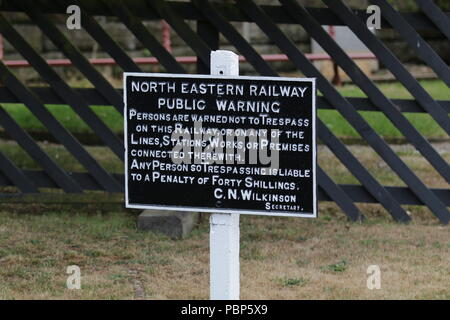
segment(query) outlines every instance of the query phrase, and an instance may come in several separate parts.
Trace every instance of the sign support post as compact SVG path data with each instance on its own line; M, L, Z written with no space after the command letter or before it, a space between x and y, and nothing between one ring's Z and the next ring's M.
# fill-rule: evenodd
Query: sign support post
M239 252L240 248L239 239L239 213L219 214L215 213L210 215L210 300L238 300L240 293L240 273ZM235 76L239 75L239 57L235 53L225 50L211 51L211 64L210 62L211 75L220 76Z
M316 133L315 78L301 78L239 76L239 56L230 51L218 50L211 52L210 75L163 74L153 73L124 73L125 191L125 204L126 208L205 212L210 212L210 299L215 300L236 300L240 298L239 221L241 214L315 218L317 214L316 159Z

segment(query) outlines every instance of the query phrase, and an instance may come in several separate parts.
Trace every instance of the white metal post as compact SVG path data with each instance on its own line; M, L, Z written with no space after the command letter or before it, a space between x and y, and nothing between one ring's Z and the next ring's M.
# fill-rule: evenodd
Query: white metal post
M239 299L240 287L239 240L239 214L233 213L228 214L211 214L210 219L210 296L211 300L235 300ZM211 75L224 76L235 76L239 75L239 57L235 53L225 50L211 51L211 59L210 63Z

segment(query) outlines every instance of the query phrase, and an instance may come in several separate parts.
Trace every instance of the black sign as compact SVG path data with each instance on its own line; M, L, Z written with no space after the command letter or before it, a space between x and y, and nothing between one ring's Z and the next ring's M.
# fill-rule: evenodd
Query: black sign
M316 138L315 79L256 77L220 77L195 75L124 73L125 125L125 145L126 207L130 208L179 210L203 212L214 212L292 216L316 217L317 206L316 193Z

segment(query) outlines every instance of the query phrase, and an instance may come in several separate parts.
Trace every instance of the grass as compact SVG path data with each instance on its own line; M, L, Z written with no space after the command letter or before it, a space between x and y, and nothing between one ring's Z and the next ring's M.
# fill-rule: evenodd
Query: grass
M450 100L450 94L449 89L443 81L439 80L420 80L419 82L428 94L437 100ZM402 99L413 99L412 95L398 82L377 83L377 87L389 98ZM338 89L342 95L350 97L366 97L362 90L357 86L352 84L346 84Z
M318 110L318 117L336 134L341 137L352 138L360 138L360 136L338 111L332 110ZM429 138L439 139L448 137L444 130L436 123L432 117L426 114L408 113L404 113L405 116L418 131L423 135ZM360 113L363 117L375 131L385 138L396 139L403 137L402 133L393 125L385 115L380 112L362 111ZM450 100L450 90L441 80L422 80L420 82L424 89L436 100ZM402 99L413 99L410 93L398 82L392 83L384 83L378 84L378 88L389 98ZM347 84L337 90L346 97L366 97L359 87L351 84Z
M384 161L371 147L363 145L351 145L347 148L375 178L383 185L398 186L405 186L401 179L396 175ZM422 156L412 145L392 145L391 147L396 153L414 172L427 186L435 188L448 188L448 184ZM329 148L323 145L318 145L318 163L328 174L335 182L342 184L361 184L336 157ZM51 143L39 142L38 145L53 159L63 168L68 171L85 172L86 170L63 146ZM41 166L31 158L26 153L16 142L0 140L0 152L7 156L20 168L34 170L41 170ZM124 170L123 163L109 148L97 146L86 146L86 150L109 172L116 173L123 173ZM433 143L433 146L446 162L450 163L450 144L446 142Z
M20 207L1 205L0 213L0 299L209 299L209 220L204 217L187 239L173 240L161 235L136 230L136 213L118 208L107 213L64 206L29 205ZM348 223L334 205L320 203L321 216L317 220L288 218L241 216L241 299L450 299L448 283L450 273L449 264L450 230L430 220L403 225L396 224L373 214L366 224ZM369 290L366 286L368 265L379 264L381 271L381 290ZM66 289L68 265L78 265L81 271L81 290ZM322 218L327 215L333 215L332 222Z
M89 127L71 108L66 105L46 105L47 109L70 131L76 133L94 133ZM39 121L25 105L21 104L2 104L3 108L23 127L29 131L47 131L46 127ZM118 113L114 107L108 106L90 106L91 110L102 120L107 124L110 129L117 133L123 132L123 117Z
M86 170L76 159L73 155L69 153L65 147L61 145L44 142L39 142L38 145L63 168L70 171L80 171L85 172ZM86 149L104 168L110 172L122 173L124 169L123 164L115 154L108 147L92 146L87 146ZM1 141L0 146L0 150L13 159L15 164L21 168L36 169L42 168L30 156L13 141Z
M363 145L349 145L349 150L361 163L382 185L399 186L405 186L401 179L388 167L384 161L371 147ZM411 145L392 145L391 147L402 160L411 168L421 181L430 187L448 189L448 184ZM318 163L336 183L343 184L361 184L336 157L329 148L323 145L318 145ZM76 159L62 146L50 143L38 142L39 146L53 159L66 170L80 172L86 171ZM9 158L20 168L34 170L41 170L41 166L28 156L15 142L0 140L0 151ZM86 149L108 172L123 173L123 164L107 147L87 146ZM309 239L301 234L296 233L293 229L278 230L279 225L266 225L264 233L274 241L278 241L290 236L298 243L304 242ZM241 243L242 251L242 261L264 261L271 255L255 243L247 242ZM113 198L111 195L97 192L91 192L76 198L72 195L68 199L58 201L105 202L121 202L121 196ZM421 207L415 206L404 206L414 221L430 220L437 221L431 212ZM388 213L378 205L366 205L360 207L364 215L368 216L372 215L385 218L389 217ZM446 162L450 162L450 144L444 142L432 144ZM382 245L381 238L361 238L361 245L369 249ZM296 257L295 262L298 266L310 266L311 260L306 257ZM320 211L321 221L332 222L336 219L325 211ZM16 193L18 189L11 187L5 187L0 189L0 193ZM42 192L50 192L55 195L55 199L61 199L62 194L53 189L43 189ZM261 238L259 233L249 233L245 237ZM94 256L98 254L95 250L87 254ZM344 259L338 259L327 264L334 264ZM445 250L447 243L439 242ZM108 237L103 233L99 232L99 236ZM18 201L25 201L23 198Z
M65 105L48 105L47 107L52 114L70 131L77 134L88 134L93 132L78 116L72 109ZM334 133L340 137L347 138L360 138L359 135L337 111L333 110L319 110L318 114L320 118ZM429 138L439 139L448 137L431 116L424 114L405 113L405 117L425 136ZM385 138L397 139L404 137L388 119L381 112L376 112L362 111L361 114L376 131ZM4 104L2 105L13 118L23 127L30 131L46 131L45 126L41 124L25 106L20 104ZM96 114L116 133L121 136L123 133L123 118L113 107L107 106L90 106L91 110ZM423 80L419 82L429 94L434 98L440 100L450 100L450 91L442 81L438 80ZM398 83L382 83L377 86L387 97L396 98L413 99L407 90ZM364 93L356 86L351 84L337 88L343 95L349 97L365 97Z
M209 295L209 225L205 217L186 239L175 241L161 235L143 232L136 229L136 211L123 211L122 204L117 206L85 207L3 204L0 209L0 299L207 299ZM358 205L367 218L367 222L350 224L335 204L320 202L319 207L319 218L315 220L303 219L241 216L241 298L246 299L450 299L449 278L450 229L439 225L437 219L425 208L414 206L404 206L414 218L410 225L396 225L379 205ZM410 144L391 147L426 185L437 188L448 188L448 185ZM350 150L381 184L403 186L402 182L369 146L349 146ZM324 145L318 147L319 165L338 183L359 183ZM65 169L72 171L84 171L83 167L61 146L46 142L39 142L40 147ZM41 168L14 142L1 140L0 150L20 168L35 169ZM106 147L88 146L87 150L110 172L123 173L123 163ZM89 133L89 129L68 108L61 106L48 106L49 110L71 131ZM21 105L5 105L6 110L28 130L42 130L46 129ZM336 134L346 137L357 136L333 110L322 111L318 114ZM427 115L409 115L410 119L427 137L442 137L438 127ZM91 107L116 133L122 131L122 117L110 107ZM395 129L390 128L388 120L378 113L361 112L376 130L386 136L395 136ZM378 264L381 269L381 290L370 290L366 288L367 266ZM81 269L81 290L66 289L67 269L68 265L78 265ZM448 90L440 81L423 81L423 86L437 99L449 99ZM379 84L380 88L389 96L397 98L409 98L397 84ZM450 161L450 145L444 142L433 145L446 161ZM339 89L347 96L362 96L354 86L345 86Z
M284 279L280 279L280 283L283 284L281 285L287 287L302 286L306 285L308 283L308 279L300 278L286 278Z
M347 267L347 262L344 260L341 261L337 263L331 264L321 267L321 270L324 271L330 271L336 273L338 273L346 271Z

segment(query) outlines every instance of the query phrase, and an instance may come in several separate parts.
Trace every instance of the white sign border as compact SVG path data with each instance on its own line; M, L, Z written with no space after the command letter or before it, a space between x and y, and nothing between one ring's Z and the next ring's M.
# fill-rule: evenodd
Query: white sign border
M290 217L317 218L317 179L316 166L317 162L316 127L316 117L317 113L316 104L316 78L273 77L257 76L222 76L208 75L186 74L154 73L128 72L124 72L123 75L124 129L124 149L125 155L124 159L125 173L125 207L132 209L147 209L160 210L181 211L194 212L217 213L231 213L255 215ZM128 76L139 77L188 78L206 79L257 80L280 81L312 82L312 126L313 134L312 138L313 168L313 213L294 213L287 211L266 211L252 210L224 209L197 207L183 206L148 205L140 204L130 204L128 197L128 141L127 137L128 133L127 118L127 98L126 81Z

